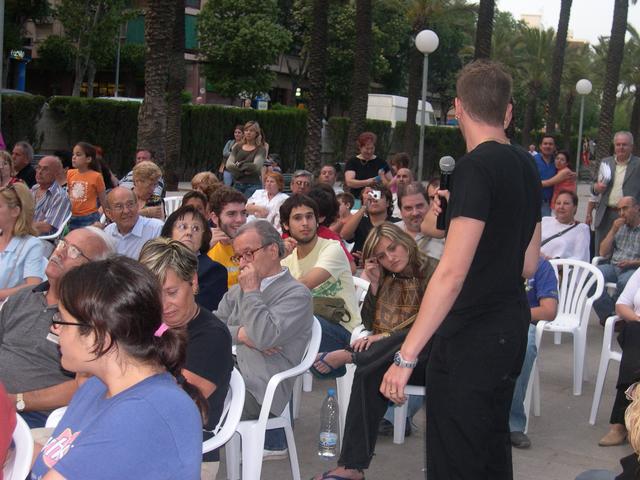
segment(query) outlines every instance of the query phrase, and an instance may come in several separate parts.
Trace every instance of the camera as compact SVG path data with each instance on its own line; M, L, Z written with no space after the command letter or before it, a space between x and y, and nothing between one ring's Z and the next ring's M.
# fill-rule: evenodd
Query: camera
M369 198L371 198L375 200L380 200L381 198L381 191L377 190L370 190L368 193Z

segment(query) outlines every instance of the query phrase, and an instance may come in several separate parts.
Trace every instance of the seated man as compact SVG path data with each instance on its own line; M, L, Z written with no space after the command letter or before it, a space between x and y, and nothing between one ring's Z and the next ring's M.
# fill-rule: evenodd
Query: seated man
M313 177L312 173L306 170L296 170L292 176L290 185L292 194L307 194L311 189L311 185L313 181Z
M240 270L238 281L224 296L214 314L229 327L233 342L237 345L236 356L237 365L245 381L246 395L242 419L258 419L269 379L275 374L293 367L301 361L311 336L313 316L311 296L308 289L292 277L288 270L281 267L280 261L284 253L284 245L277 230L267 221L257 220L239 228L233 240L233 247ZM274 395L271 411L272 415L280 415L291 398L295 379L288 379L280 384ZM285 454L286 445L283 431L267 431L265 447L270 453Z
M337 170L335 165L331 164L326 164L322 166L318 179L318 183L323 183L331 186L337 196L337 194L343 193L343 189L336 184L337 176Z
M113 238L116 245L116 253L137 260L144 244L149 240L159 237L164 223L160 220L139 215L138 203L134 191L121 187L116 187L108 193L105 212L112 221L105 229L105 233Z
M600 298L594 302L593 306L603 325L607 317L612 314L615 304L615 299L623 290L627 282L636 269L640 266L640 206L634 197L626 196L617 203L620 217L613 222L612 228L600 244L599 255L610 259L610 263L597 265L604 277L605 282L616 282L617 295L613 299L609 294L606 289Z
M393 216L397 217L401 217L401 212L400 207L398 203L398 197L402 189L407 185L414 182L413 172L408 168L400 168L394 178L396 185L397 189L395 193L393 193L393 201L394 205Z
M156 162L153 154L150 150L144 149L138 149L136 152L135 165L136 165L144 161L149 161ZM125 175L119 182L119 186L128 189L133 189L134 185L133 174L133 170ZM153 192L154 195L164 198L166 193L165 184L162 175L158 180Z
M314 297L332 297L340 300L345 312L337 321L324 318L318 308L314 309L323 331L318 359L314 366L314 370L321 375L342 376L346 371L342 365L337 371L332 364L325 360L328 353L349 347L353 329L361 323L360 313L355 295L355 288L349 262L339 242L318 237L318 206L314 199L304 195L292 195L281 205L280 212L283 228L296 242L297 246L290 254L282 260L282 265L288 268L292 276L310 289Z
M527 418L524 409L524 399L534 361L537 355L537 349L535 343L536 323L541 320L551 321L556 317L558 302L558 282L554 271L549 261L541 257L539 260L536 272L533 277L527 280L526 288L528 301L531 311L531 323L529 327L527 347L521 372L515 384L509 419L511 446L518 448L528 448L531 444L530 440L524 432Z
M36 178L37 184L32 187L31 191L34 198L35 206L33 225L39 235L48 235L56 232L62 225L70 213L71 206L67 194L55 180L63 170L62 164L59 158L52 156L45 156L40 160L36 169Z
M104 259L114 251L107 236L100 230L93 227L88 227L71 231L65 238L59 242L50 259L46 269L47 281L32 289L26 288L7 299L0 311L0 381L4 383L17 409L31 428L43 427L51 410L68 404L78 385L75 380L62 371L56 336L50 332L52 317L57 311L59 282L64 273L76 266L91 261Z
M18 141L15 145L12 151L13 166L16 172L16 177L26 183L29 188L33 187L36 183L35 171L31 163L33 161L34 153L33 147L27 141Z

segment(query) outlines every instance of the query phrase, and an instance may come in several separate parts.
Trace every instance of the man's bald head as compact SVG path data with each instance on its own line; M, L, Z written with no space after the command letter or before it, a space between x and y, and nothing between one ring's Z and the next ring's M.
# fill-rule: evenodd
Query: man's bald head
M60 174L63 168L61 160L55 156L45 156L39 160L38 164L36 167L36 182L43 188L49 188Z

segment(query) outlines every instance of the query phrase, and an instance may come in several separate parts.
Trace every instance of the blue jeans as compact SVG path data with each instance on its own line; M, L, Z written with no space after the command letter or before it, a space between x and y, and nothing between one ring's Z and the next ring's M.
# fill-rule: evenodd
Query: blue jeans
M533 363L537 355L537 349L535 343L535 338L536 326L532 323L529 327L527 346L522 368L521 372L516 381L510 410L509 423L511 432L524 432L527 418L524 409L524 399L526 395L526 391L532 369Z
M21 412L20 415L25 421L30 428L40 428L45 426L50 411L30 411L28 412Z
M340 325L335 324L317 315L316 316L321 326L322 334L319 353L330 352L344 349L350 346L351 334L347 329ZM327 374L323 374L316 371L313 367L311 370L314 374L320 378L334 378L342 376L346 373L346 368L343 366Z
M603 325L607 318L614 312L615 306L615 301L626 285L629 279L636 270L634 268L623 270L618 267L611 264L600 264L596 266L603 274L605 283L610 282L615 282L617 291L614 297L610 296L606 288L600 298L594 301L593 306Z
M226 170L224 170L223 175L223 181L224 185L231 186L233 183L233 177L231 173Z
M408 397L407 420L411 421L413 417L420 409L424 403L424 397L419 395L409 395ZM384 418L391 423L395 422L394 421L394 406L390 405L385 413Z
M72 216L69 221L68 225L69 231L89 226L96 222L100 221L100 215L97 211L93 213L88 215L82 216Z
M544 200L543 198L541 205L541 215L542 217L547 216L551 216L551 213L550 200Z
M256 190L257 190L263 187L259 184L241 183L235 182L233 185L234 188L244 194L247 199L251 197Z

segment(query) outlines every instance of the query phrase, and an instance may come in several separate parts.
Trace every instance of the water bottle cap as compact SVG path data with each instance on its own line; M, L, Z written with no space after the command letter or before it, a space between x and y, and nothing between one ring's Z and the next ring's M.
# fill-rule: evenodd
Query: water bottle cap
M335 393L335 389L331 388L329 388L328 391L328 396L335 396L336 392Z

